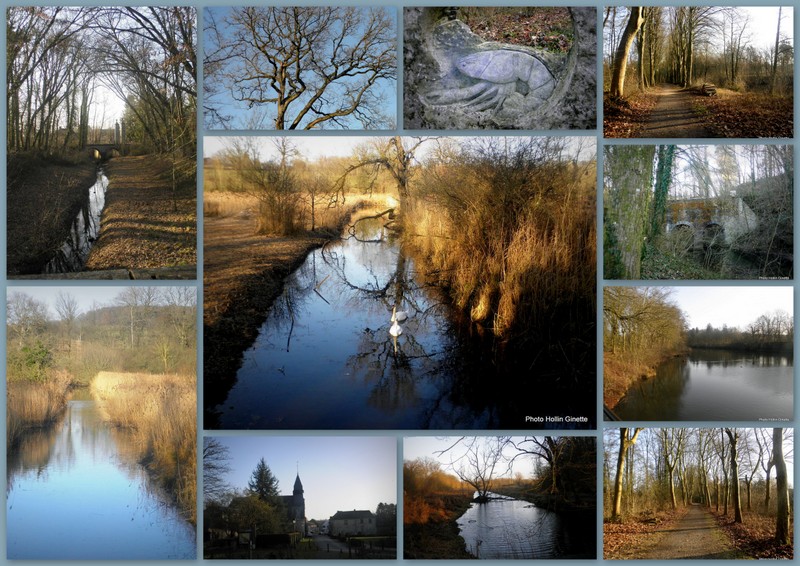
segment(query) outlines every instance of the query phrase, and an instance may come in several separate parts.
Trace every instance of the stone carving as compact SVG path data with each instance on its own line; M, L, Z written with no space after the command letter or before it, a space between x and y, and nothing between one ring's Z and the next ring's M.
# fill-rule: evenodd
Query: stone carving
M568 53L548 51L532 47L484 40L445 8L404 8L404 126L408 129L596 129L596 8L568 8L573 25L573 43Z
M555 87L555 79L546 66L534 56L523 52L510 49L495 49L473 53L462 57L455 62L455 67L461 75L478 82L467 86L458 86L433 90L421 96L423 101L431 105L444 105L459 104L477 111L487 111L498 112L509 96L516 93L531 100L542 102L551 95Z

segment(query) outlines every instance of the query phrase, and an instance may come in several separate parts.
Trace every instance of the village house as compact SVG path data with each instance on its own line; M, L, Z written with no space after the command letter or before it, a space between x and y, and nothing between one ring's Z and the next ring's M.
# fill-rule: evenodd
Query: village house
M329 531L331 536L375 535L377 533L376 520L376 515L368 510L355 510L351 511L339 511L329 519Z

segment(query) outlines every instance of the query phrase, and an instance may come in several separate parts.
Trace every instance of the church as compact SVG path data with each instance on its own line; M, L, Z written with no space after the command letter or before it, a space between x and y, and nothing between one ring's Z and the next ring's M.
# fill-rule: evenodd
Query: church
M303 486L298 473L294 485L292 495L281 495L280 499L287 513L287 518L292 524L293 531L306 535L305 502Z

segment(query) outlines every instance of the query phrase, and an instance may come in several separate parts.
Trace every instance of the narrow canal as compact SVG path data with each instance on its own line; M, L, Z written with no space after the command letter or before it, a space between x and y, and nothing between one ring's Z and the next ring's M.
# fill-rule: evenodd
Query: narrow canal
M65 273L82 271L85 265L92 247L98 236L100 228L100 221L105 202L105 198L108 185L108 179L102 170L98 170L96 182L89 189L88 198L72 222L69 236L50 261L46 264L44 273Z
M244 353L244 362L226 402L219 406L222 428L391 428L417 427L421 421L442 426L459 422L470 427L482 416L456 403L452 399L447 363L457 345L451 336L446 307L437 295L416 280L414 262L403 254L398 239L378 221L359 222L355 236L329 244L311 253L303 264L286 282L284 293L273 305L254 345ZM392 336L392 311L401 312L400 335Z
M530 345L522 355L505 356L504 345L463 321L438 288L423 279L395 233L376 220L359 222L355 233L312 252L300 268L287 278L282 295L273 304L254 344L244 352L242 365L225 401L212 408L216 429L467 429L530 426L527 415L587 415L586 400L579 395L559 395L555 388L567 370L539 360L538 345ZM393 310L401 320L392 321Z
M8 457L7 518L7 558L12 559L190 559L196 556L195 528L181 518L177 510L159 490L151 484L145 470L126 453L123 433L114 431L103 422L93 401L86 399L71 400L63 418L53 429L30 432Z

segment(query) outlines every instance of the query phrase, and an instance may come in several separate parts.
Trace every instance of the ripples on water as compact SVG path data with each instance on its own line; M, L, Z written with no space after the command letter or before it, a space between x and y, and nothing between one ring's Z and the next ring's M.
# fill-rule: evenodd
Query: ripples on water
M18 449L8 455L7 522L7 557L13 559L191 559L196 557L195 529L181 518L176 509L151 485L144 469L124 455L111 430L100 418L93 401L70 401L64 419L52 430L34 432L23 439Z
M480 559L505 559L512 558L540 559L557 558L564 552L561 520L555 513L526 502L490 493L491 500L486 503L474 503L457 521L460 530L460 534L465 541L469 552Z

